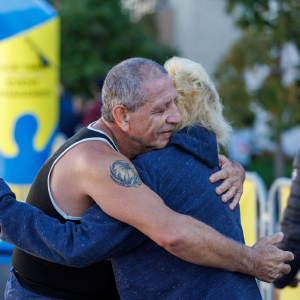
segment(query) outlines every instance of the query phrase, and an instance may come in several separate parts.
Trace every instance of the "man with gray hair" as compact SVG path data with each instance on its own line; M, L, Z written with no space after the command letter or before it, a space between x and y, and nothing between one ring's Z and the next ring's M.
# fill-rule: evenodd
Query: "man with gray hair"
M168 142L175 127L181 120L176 104L177 95L172 80L161 66L150 60L139 58L133 58L125 61L114 67L108 74L104 84L102 119L84 128L65 143L42 167L33 183L27 199L27 204L16 202L13 194L1 178L0 183L0 208L1 238L17 246L13 255L13 263L14 269L9 278L4 299L117 299L118 294L114 284L110 262L104 259L127 252L144 242L148 237L174 255L191 263L209 266L217 266L226 270L242 272L270 282L290 270L283 262L292 259L292 254L278 250L272 245L283 238L280 234L264 239L257 243L255 248L249 248L225 237L207 225L189 216L177 213L166 206L161 198L142 183L130 160L140 154L165 147ZM227 190L222 199L235 197L231 206L236 205L241 194L244 174L240 166L221 156L222 170L212 175L214 182L227 177L217 190L219 194ZM79 269L70 265L84 267ZM96 256L94 249L98 249ZM81 223L80 227L75 225Z
M167 71L162 66L155 62L146 60L142 58L135 58L122 62L111 70L106 78L102 93L103 93L104 105L102 112L103 118L108 122L114 122L113 109L118 105L125 105L130 111L134 112L148 101L148 96L143 87L143 85L154 80L158 80L166 76L169 76Z

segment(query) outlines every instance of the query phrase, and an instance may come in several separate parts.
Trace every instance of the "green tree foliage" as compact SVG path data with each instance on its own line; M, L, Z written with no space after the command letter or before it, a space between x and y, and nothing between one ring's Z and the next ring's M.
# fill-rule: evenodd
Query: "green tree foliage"
M240 13L236 23L242 32L241 38L233 45L228 53L221 62L216 73L216 77L219 84L219 91L231 117L239 127L251 125L254 118L253 113L248 107L251 102L257 103L271 114L270 124L277 144L276 163L276 175L281 177L283 170L281 143L280 136L282 131L300 123L300 107L299 80L287 83L283 80L285 71L282 63L284 47L289 43L294 44L300 53L300 2L296 0L227 0L227 13ZM245 80L245 72L267 66L269 70L268 74L260 87L253 91L247 91Z
M174 55L174 51L160 45L155 41L153 27L147 18L135 23L131 22L129 18L129 11L123 10L120 0L65 0L61 1L57 0L48 0L58 10L61 20L61 77L67 89L74 93L79 93L86 92L90 84L96 77L105 76L110 69L116 64L123 60L133 57L143 57L151 59L161 64L168 58Z

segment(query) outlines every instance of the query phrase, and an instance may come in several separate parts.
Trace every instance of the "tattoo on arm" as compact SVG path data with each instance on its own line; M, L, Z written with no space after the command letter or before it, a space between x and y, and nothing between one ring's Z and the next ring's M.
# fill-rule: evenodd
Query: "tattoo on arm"
M142 184L142 182L136 170L131 165L131 164L123 160L117 160L111 165L110 170L110 176L115 183L122 186L127 187L134 187L136 188Z

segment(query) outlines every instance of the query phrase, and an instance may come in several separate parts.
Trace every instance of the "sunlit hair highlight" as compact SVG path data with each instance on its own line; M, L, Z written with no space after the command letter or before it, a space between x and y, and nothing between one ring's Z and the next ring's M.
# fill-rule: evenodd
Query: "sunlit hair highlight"
M214 85L211 81L208 75L204 69L200 64L184 58L174 57L165 62L164 67L168 72L174 83L178 95L177 106L181 116L181 121L177 126L177 130L199 123L204 127L214 132L216 136L218 144L224 146L225 148L231 136L232 128L223 116L222 112L223 108L221 101Z

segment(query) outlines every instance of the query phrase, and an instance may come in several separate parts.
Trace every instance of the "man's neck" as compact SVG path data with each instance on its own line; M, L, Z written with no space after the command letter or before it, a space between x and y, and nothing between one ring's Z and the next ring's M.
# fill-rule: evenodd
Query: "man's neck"
M105 121L101 118L93 125L93 128L100 130L104 132L113 140L121 154L122 154L131 160L141 153L138 153L137 149L132 144L124 132L118 128L118 126L114 123L109 122Z

